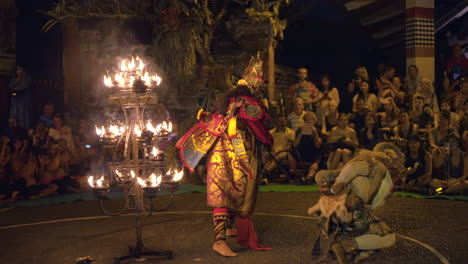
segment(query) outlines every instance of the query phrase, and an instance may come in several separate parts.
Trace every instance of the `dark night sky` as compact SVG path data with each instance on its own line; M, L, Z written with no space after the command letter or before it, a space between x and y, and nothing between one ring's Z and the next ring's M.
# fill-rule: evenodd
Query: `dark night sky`
M372 53L373 43L368 34L358 25L351 23L332 5L326 0L296 0L291 2L293 10L303 10L305 4L313 3L312 7L302 15L291 19L285 32L285 40L280 41L277 51L277 63L293 67L306 66L309 70L314 80L321 74L330 73L335 80L340 85L349 79L355 67L362 64L368 67L369 72L373 72L377 62ZM62 79L62 46L60 25L56 25L51 31L46 33L40 32L41 28L48 19L45 15L41 14L36 10L47 10L52 4L54 0L16 0L19 11L17 22L18 31L17 38L17 55L18 63L25 65L30 68L32 75L36 78Z

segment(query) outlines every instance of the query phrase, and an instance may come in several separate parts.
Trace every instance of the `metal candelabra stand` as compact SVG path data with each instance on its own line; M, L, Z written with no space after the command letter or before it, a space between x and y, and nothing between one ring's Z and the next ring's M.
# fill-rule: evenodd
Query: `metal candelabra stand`
M146 256L164 256L169 259L173 259L173 252L169 250L153 251L145 248L142 239L141 216L149 216L154 212L165 211L173 205L174 193L179 187L179 182L182 172L175 171L173 175L165 171L166 155L163 151L158 151L162 142L168 139L172 125L166 122L155 127L149 122L144 124L144 114L146 106L157 101L156 89L161 80L158 76L151 76L143 73L144 63L137 57L136 64L133 58L131 62L122 61L121 69L113 79L104 75L104 82L109 93L109 100L120 104L125 117L125 126L112 125L108 127L96 128L101 143L104 147L112 151L112 159L108 166L110 173L98 179L90 176L88 180L95 196L99 198L101 211L107 215L117 216L128 210L136 212L136 246L129 249L129 254L115 259L116 264L128 259L137 259ZM124 204L117 210L109 210L106 206L105 200L109 199L110 182L117 183L118 188L124 192ZM169 203L161 208L154 207L154 200L162 186L171 194Z

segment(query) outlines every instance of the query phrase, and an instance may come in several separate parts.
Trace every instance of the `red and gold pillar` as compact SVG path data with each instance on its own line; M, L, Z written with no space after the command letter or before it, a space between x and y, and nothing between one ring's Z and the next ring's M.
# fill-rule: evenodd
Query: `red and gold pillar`
M434 81L435 73L435 59L434 16L434 0L406 0L406 63L407 67L413 64L419 68L420 75L428 78Z

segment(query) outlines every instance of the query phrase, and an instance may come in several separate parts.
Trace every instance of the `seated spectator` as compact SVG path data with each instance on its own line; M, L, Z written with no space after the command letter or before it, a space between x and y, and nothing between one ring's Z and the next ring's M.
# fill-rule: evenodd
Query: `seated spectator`
M295 132L301 127L305 124L304 123L303 117L306 113L306 111L304 111L304 103L302 99L300 98L296 98L294 102L294 105L293 112L288 115L287 119L290 125L291 129Z
M305 163L310 164L308 167L307 174L304 180L308 182L312 181L316 172L317 172L322 155L321 154L321 148L322 140L319 135L315 126L317 118L313 113L309 112L304 115L305 124L297 131L295 140L294 141L294 148L293 155L296 162L301 163ZM296 171L297 165L293 163L292 171Z
M468 129L468 100L466 100L462 105L458 107L456 112L458 116L459 122L459 128L460 132L467 131Z
M432 126L433 117L432 114L433 114L432 110L428 107L424 107L424 98L420 96L416 96L413 101L413 104L412 109L409 114L411 122L417 124L421 133L427 133Z
M288 96L288 105L291 106L295 98L301 98L304 103L304 109L308 111L313 111L313 105L320 100L319 92L315 85L307 80L307 68L298 68L297 73L298 83L293 85L289 87Z
M465 105L467 105L468 99L468 80L464 82L463 81L462 89L456 93L454 101L454 111L456 112L460 111L464 111L466 110Z
M365 126L359 130L359 141L361 148L366 148L364 149L372 150L375 146L378 143L383 141L383 136L381 131L377 125L376 120L376 114L373 112L368 112L365 117Z
M396 144L400 149L404 150L406 147L408 138L417 136L419 132L419 128L417 124L410 122L409 113L406 111L400 111L399 120L399 121L398 125L394 127L393 132L393 138Z
M269 156L264 166L264 171L268 174L276 168L283 160L287 160L289 165L291 169L294 169L294 159L290 153L292 148L295 137L295 132L291 129L287 127L287 122L285 116L278 116L276 124L276 128L272 129L270 132L272 135L274 143L270 155L273 155L273 157ZM295 174L295 171L290 171L294 174Z
M353 112L350 118L350 127L354 129L356 130L354 131L360 131L363 127L364 129L365 118L368 112L367 106L365 105L364 98L362 97L358 97L356 103L356 112Z
M323 117L322 121L322 125L321 134L326 137L328 137L332 128L338 124L339 116L338 108L338 104L333 100L331 100L328 105L328 110Z
M450 120L449 124L450 126L458 131L459 129L459 119L457 114L453 112L450 111L451 108L449 103L447 100L443 100L440 105L441 111L445 111L449 113L450 115ZM436 114L434 118L434 126L438 127L438 118L440 114L440 112Z
M367 82L363 81L361 84L359 94L355 95L353 99L353 112L357 112L357 98L359 97L363 97L366 106L369 111L374 112L377 110L378 106L378 100L376 95L372 93L369 93L369 85Z
M400 189L408 191L424 191L427 186L431 180L432 170L432 158L431 154L423 149L423 143L420 137L415 136L408 137L406 153L405 158L406 156L405 166L407 169L405 173L406 177L404 182L399 186Z
M339 112L347 113L351 113L353 109L353 99L355 96L359 91L359 87L361 86L362 80L360 76L356 75L355 75L350 83L349 82L346 90L345 90L340 93L340 97Z
M381 100L384 110L384 112L380 112L377 114L378 124L378 125L381 129L381 131L385 133L384 135L386 139L390 138L393 133L393 128L397 126L398 124L398 119L400 112L394 101L392 97L388 97L386 98Z
M434 158L434 172L433 177L430 183L433 192L447 194L462 193L468 189L468 183L467 179L468 173L468 154L464 152L460 149L462 142L460 138L452 135L446 139L447 147L441 149L442 154Z
M392 66L385 66L383 74L375 81L375 86L377 89L376 93L379 95L382 93L386 86L388 87L393 79L395 75L395 68Z
M468 130L465 130L462 135L463 144L462 147L462 151L467 152L468 152Z
M399 76L395 76L392 81L390 85L390 88L392 92L393 96L392 96L398 108L409 108L409 104L408 97L409 99L408 92L406 85L402 82L402 80Z
M8 166L10 159L10 150L8 146L9 139L5 136L0 136L0 203L8 203L12 201L13 191L10 185L10 181L11 181L7 166Z
M323 116L328 109L328 105L331 100L334 100L339 106L340 100L340 98L339 93L337 88L332 85L331 84L330 79L328 75L324 75L321 79L319 108L318 106L316 109L316 114L318 122L318 126L321 126L321 121L322 123Z
M44 121L40 120L37 123L35 128L29 130L29 134L33 149L35 154L40 154L45 152L46 145L48 134L48 130L46 126Z
M459 135L457 131L449 126L450 122L450 113L446 111L442 111L438 117L438 125L430 130L429 133L428 139L429 139L430 146L434 151L438 151L442 150L446 148L444 145L445 141L448 136L450 136L454 135L459 137ZM433 155L434 157L437 155Z
M9 141L9 147L11 151L15 150L15 144L19 141L21 142L28 139L28 134L26 129L20 126L15 116L11 116L8 123L8 127L2 131L2 134L7 137L8 137Z
M363 66L358 66L355 70L355 75L359 76L361 80L368 82L370 81L369 75L367 69Z
M460 137L457 131L449 126L450 113L443 111L439 116L438 126L431 129L429 132L428 138L434 160L435 165L435 160L439 160L444 158L447 154L447 146L444 145L448 136L455 136Z
M327 169L330 170L338 169L352 158L352 154L355 148L360 145L355 130L348 126L348 115L342 112L339 116L339 120L337 126L333 127L327 140L329 144L331 149L331 153L327 162Z
M85 174L90 168L90 162L98 153L97 142L98 144L98 137L93 128L89 125L89 120L85 118L81 118L79 121L79 126L78 131L76 131L74 139L75 143L76 151L76 158L71 162L75 165L78 165L74 173Z
M435 95L435 90L433 86L431 81L427 78L422 78L420 84L417 88L415 93L413 94L413 98L412 102L414 105L414 101L416 97L422 97L423 99L424 105L429 107L432 110L433 114L437 114L440 111L436 94Z
M457 67L462 71L466 73L468 72L468 60L465 56L462 51L462 47L461 45L457 43L452 48L452 56L447 59L446 62L446 71L449 73L453 72L455 67Z
M442 82L442 86L444 93L442 94L442 98L449 101L454 103L458 94L459 94L463 83L460 79L453 80L447 76L445 76Z
M48 103L44 105L42 114L41 114L39 119L43 121L45 124L47 128L51 128L53 124L53 118L55 114L55 108L53 104L52 103Z
M407 75L404 80L404 82L406 85L410 93L415 92L417 87L419 86L421 77L420 78L418 66L414 65L409 65L408 68Z
M52 140L58 141L61 139L65 140L67 144L66 145L70 153L74 154L75 148L72 131L71 128L67 127L64 123L62 116L58 114L54 116L53 121L53 126L49 131L48 143L49 143L51 138Z

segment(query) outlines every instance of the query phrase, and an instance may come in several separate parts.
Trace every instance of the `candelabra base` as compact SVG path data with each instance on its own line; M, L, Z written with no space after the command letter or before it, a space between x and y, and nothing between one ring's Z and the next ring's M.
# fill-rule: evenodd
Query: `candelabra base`
M142 240L141 219L141 212L138 212L136 216L136 239L137 239L135 248L129 248L129 255L116 258L114 264L118 264L122 261L130 259L140 259L145 256L165 256L169 260L173 259L173 252L169 250L152 251L145 248Z
M165 256L169 260L173 259L173 252L169 250L153 251L143 248L137 249L139 248L129 248L129 255L120 257L119 258L115 258L115 264L119 264L122 261L130 259L141 259L142 257L149 256L157 256L161 257Z

